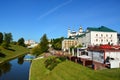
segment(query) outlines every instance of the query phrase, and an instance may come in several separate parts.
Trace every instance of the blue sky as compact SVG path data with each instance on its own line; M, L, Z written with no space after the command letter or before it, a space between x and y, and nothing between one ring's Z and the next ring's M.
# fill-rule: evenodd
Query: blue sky
M99 27L102 25L110 28L119 32L120 32L120 0L0 0L0 32L11 32L13 36L13 39L17 41L19 38L23 37L25 40L32 39L39 42L39 41L42 36L42 35L46 33L48 38L50 39L53 38L57 38L63 36L63 37L67 37L67 31L68 27L77 31L81 25L85 31L87 27Z

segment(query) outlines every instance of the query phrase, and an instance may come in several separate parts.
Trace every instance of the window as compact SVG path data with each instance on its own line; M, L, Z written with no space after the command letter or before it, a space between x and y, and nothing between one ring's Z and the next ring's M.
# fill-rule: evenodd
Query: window
M106 37L108 37L108 34L106 34Z
M112 43L112 40L111 41Z
M96 43L98 40L99 39L96 39Z
M108 42L108 38L106 41Z
M112 38L112 33L111 36Z
M103 35L104 34L101 34L101 38Z
M101 42L103 42L103 39L101 39Z
M98 34L95 35L98 36Z

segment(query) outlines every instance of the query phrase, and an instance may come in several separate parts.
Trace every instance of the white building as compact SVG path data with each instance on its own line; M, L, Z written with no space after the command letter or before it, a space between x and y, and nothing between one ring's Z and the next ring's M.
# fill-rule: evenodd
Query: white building
M25 40L25 42L24 43L28 45L31 45L37 43L33 40Z
M110 68L120 68L120 46L115 46L105 45L101 45L103 46L99 46L97 49L97 47L91 48L88 49L88 56L92 58L91 59L95 62L93 63L99 63L108 65Z
M80 35L84 33L82 27L80 27L78 31L79 32L77 32L73 30L71 31L72 30L68 29L68 38L71 38L69 37L74 38L78 35Z
M84 35L79 37L78 40L87 47L89 46L87 45L95 45L106 44L110 44L117 45L118 40L117 37L117 32L113 30L103 26L102 26L98 28L94 28L88 27L85 34Z
M25 43L27 46L28 44L27 48L33 48L39 44L33 40L25 40L24 44Z
M113 30L103 26L97 28L89 27L87 28L86 32L83 32L83 31L82 27L80 27L78 32L73 31L75 30L71 31L72 30L68 29L68 39L70 39L71 38L74 42L74 39L77 43L75 44L78 45L80 44L86 47L88 47L90 45L95 45L106 44L110 44L117 45L118 43L117 32ZM62 49L65 50L63 49L68 49L69 47L69 46L64 47L66 44L64 43L66 40L67 39L63 40L62 45ZM69 45L69 43L67 44L68 45Z

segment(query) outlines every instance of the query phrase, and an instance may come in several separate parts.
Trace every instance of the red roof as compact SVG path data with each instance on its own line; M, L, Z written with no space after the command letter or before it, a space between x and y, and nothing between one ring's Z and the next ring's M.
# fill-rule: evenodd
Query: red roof
M102 45L100 46L99 47L99 48L104 49L111 49L113 47L109 45Z

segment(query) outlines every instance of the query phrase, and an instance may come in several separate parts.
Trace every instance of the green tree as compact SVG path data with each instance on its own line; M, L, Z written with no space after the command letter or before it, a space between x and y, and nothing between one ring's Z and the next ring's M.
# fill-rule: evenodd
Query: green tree
M9 48L10 47L10 43L11 43L13 39L12 38L12 34L10 33L4 33L4 43L3 41L2 46L5 48Z
M57 50L61 50L62 46L62 42L64 38L62 37L60 38L53 39L51 40L52 46L53 48Z
M36 46L32 49L32 54L38 56L40 53L41 55L41 52L40 45Z
M3 41L3 35L1 31L0 34L0 45Z
M47 52L49 47L48 46L49 42L48 44L48 40L46 34L45 34L41 37L39 45L33 48L32 50L32 54L36 55L37 56L45 52Z
M45 33L40 40L40 45L39 43L42 54L43 52L47 52L49 47L48 46L49 43L47 37Z
M17 44L21 46L25 47L24 40L24 38L21 38L19 39Z

